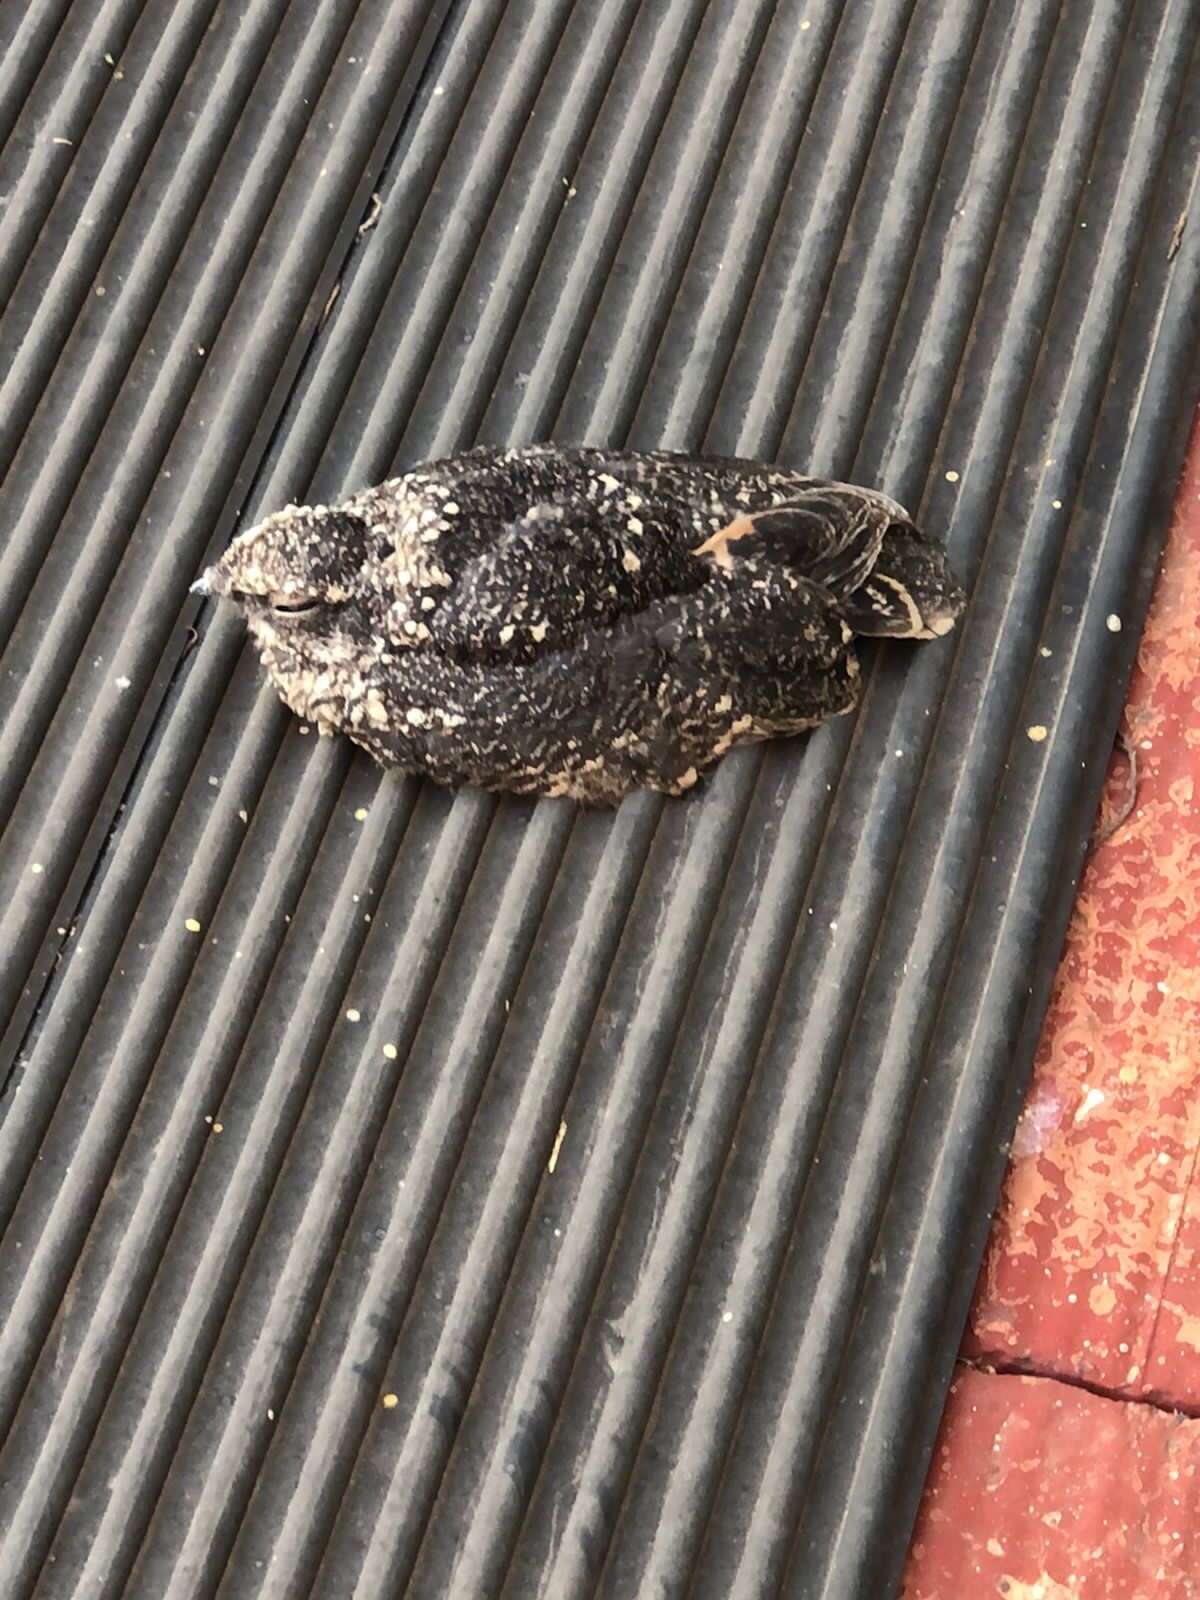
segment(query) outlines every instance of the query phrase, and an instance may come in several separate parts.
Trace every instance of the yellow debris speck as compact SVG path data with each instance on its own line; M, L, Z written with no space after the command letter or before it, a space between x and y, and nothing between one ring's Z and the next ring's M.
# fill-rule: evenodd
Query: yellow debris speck
M382 1404L385 1409L394 1409L398 1404L398 1396L394 1393L387 1393L382 1398Z
M396 1045L390 1042L383 1045L383 1053L386 1059L393 1060L397 1058L398 1052Z
M1028 727L1027 731L1027 735L1030 740L1036 743L1044 742L1048 735L1048 729L1043 725L1038 724Z
M1060 499L1056 498L1052 500L1052 507L1055 509L1061 509L1063 503Z
M223 1124L215 1120L212 1125L212 1131L216 1134L223 1132Z
M358 1022L361 1018L361 1014L359 1010L355 1008L349 1008L346 1012L347 1019L352 1022Z
M30 869L33 874L38 875L42 874L44 870L43 864L37 862L33 862Z
M548 1173L553 1174L555 1170L560 1152L567 1130L567 1122L561 1121L548 1162Z
M185 928L192 933L199 933L201 930L201 923L193 917L190 917L185 920Z
M369 814L368 808L364 807L358 807L354 814L355 820L360 821L366 820Z
M951 483L955 483L959 481L959 473L955 470L952 469L945 472L945 477L947 482Z

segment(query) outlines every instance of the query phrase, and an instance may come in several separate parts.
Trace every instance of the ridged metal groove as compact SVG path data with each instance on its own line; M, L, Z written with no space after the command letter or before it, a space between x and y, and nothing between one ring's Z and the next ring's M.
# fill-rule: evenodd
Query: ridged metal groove
M366 203L363 166L401 118L429 26L427 6L341 3L324 9L322 28L293 6L273 33L260 25L277 14L275 4L259 1L207 39L190 72L154 147L137 192L96 272L96 283L76 321L0 489L0 511L10 532L0 567L0 592L22 606L0 660L6 690L0 732L0 882L5 886L0 991L11 1006L39 960L89 823L119 762L169 639L177 655L179 608L215 522L231 521L289 366L295 369ZM238 77L254 86L232 133L225 122ZM68 258L54 286L68 319L77 283ZM40 874L23 870L30 830ZM13 302L14 347L21 344L20 304ZM162 529L186 529L182 542L164 544ZM243 74L237 44L246 49L251 70Z
M20 1051L0 1130L0 1568L6 1596L822 1596L892 1593L1142 617L1197 380L1196 0L987 1L609 0L460 0L450 7L252 5L107 8L125 74L159 63L137 104L61 55L96 36L91 7L36 7L19 26L41 54L9 152L33 240L0 323L14 456L0 490L11 628L0 664L4 1021ZM639 795L614 816L417 785L295 725L270 695L234 620L185 607L186 583L229 529L292 497L327 497L471 440L549 436L768 454L885 486L948 535L974 600L961 630L937 648L872 653L862 711L806 741L737 754L692 803ZM60 170L19 142L58 101L78 119L79 150Z

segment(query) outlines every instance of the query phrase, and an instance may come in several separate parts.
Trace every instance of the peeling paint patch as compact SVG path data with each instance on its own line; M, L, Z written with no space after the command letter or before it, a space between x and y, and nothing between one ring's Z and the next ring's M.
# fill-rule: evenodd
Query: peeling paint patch
M1200 1567L1200 1423L1151 1407L1108 1400L1053 1380L962 1370L952 1386L901 1593L904 1600L991 1600L1181 1600L1195 1593L1194 1578Z

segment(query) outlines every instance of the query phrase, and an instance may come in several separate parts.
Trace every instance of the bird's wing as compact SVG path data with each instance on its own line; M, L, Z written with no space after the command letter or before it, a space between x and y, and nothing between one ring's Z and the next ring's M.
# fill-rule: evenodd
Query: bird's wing
M764 505L752 503L698 544L693 554L729 571L745 558L768 561L797 572L842 598L861 586L875 565L887 530L902 512L883 497L845 485L811 482L791 498Z
M665 451L642 452L587 449L555 451L550 447L536 447L531 451L514 453L531 473L565 472L594 496L598 485L618 505L633 499L674 528L694 531L693 554L726 570L747 557L777 562L823 586L838 597L851 593L870 573L889 528L913 529L906 509L881 492L740 458L690 455Z
M580 577L573 591L560 582L547 616L533 617L531 626L546 626L546 638L572 639L578 626L607 622L644 602L647 593L688 591L702 585L715 567L728 574L747 560L773 561L821 585L842 600L864 583L890 530L914 530L905 509L882 493L738 458L536 445L505 449L483 447L418 467L404 477L367 493L363 499L412 507L435 524L430 554L460 593L454 606L436 595L441 634L460 651L469 648L477 625L486 650L497 649L500 628L515 627L510 643L520 637L521 618L502 618L494 627L476 612L482 607L499 617L506 584L524 585L539 550ZM627 582L626 550L647 566L641 535L652 528L673 562L670 580L660 585ZM687 573L689 550L700 575Z
M520 662L571 646L586 631L613 627L620 619L637 615L655 600L706 581L684 549L649 523L636 518L616 519L586 499L563 495L552 502L532 505L462 568L427 623L432 646L468 659Z
M648 672L651 659L665 660L684 672L702 672L719 682L723 674L741 675L800 663L812 668L832 667L844 657L853 640L837 605L823 586L764 561L747 559L744 582L719 581L693 593L661 601L617 629L611 652L619 675Z
M686 768L693 758L679 752L707 743L715 754L736 740L772 731L798 731L851 708L858 695L858 672L851 635L828 591L801 576L750 562L750 583L714 582L698 592L661 602L619 628L609 647L604 700L615 711L653 699L657 713L643 734L650 769L669 776L674 761Z

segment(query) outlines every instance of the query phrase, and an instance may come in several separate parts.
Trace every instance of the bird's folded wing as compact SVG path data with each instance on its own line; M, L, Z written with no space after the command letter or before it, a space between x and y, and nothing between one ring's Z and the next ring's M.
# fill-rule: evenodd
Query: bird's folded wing
M850 593L865 581L876 561L887 529L895 519L891 503L870 493L837 484L808 480L792 499L763 506L753 504L696 547L695 554L727 570L747 558L766 561L800 573L829 590L835 597Z
M716 582L697 592L651 605L643 614L619 625L612 646L615 682L640 673L648 676L662 666L684 673L703 672L719 685L723 679L800 666L815 669L834 666L846 656L852 639L836 604L822 586L764 562L747 562L740 582Z
M691 576L687 557L677 554L646 524L615 523L593 504L583 499L565 499L533 507L519 520L505 527L493 543L460 572L428 625L433 645L470 659L522 662L569 647L586 632L611 627L624 617L633 616L689 579L699 587L704 575Z

